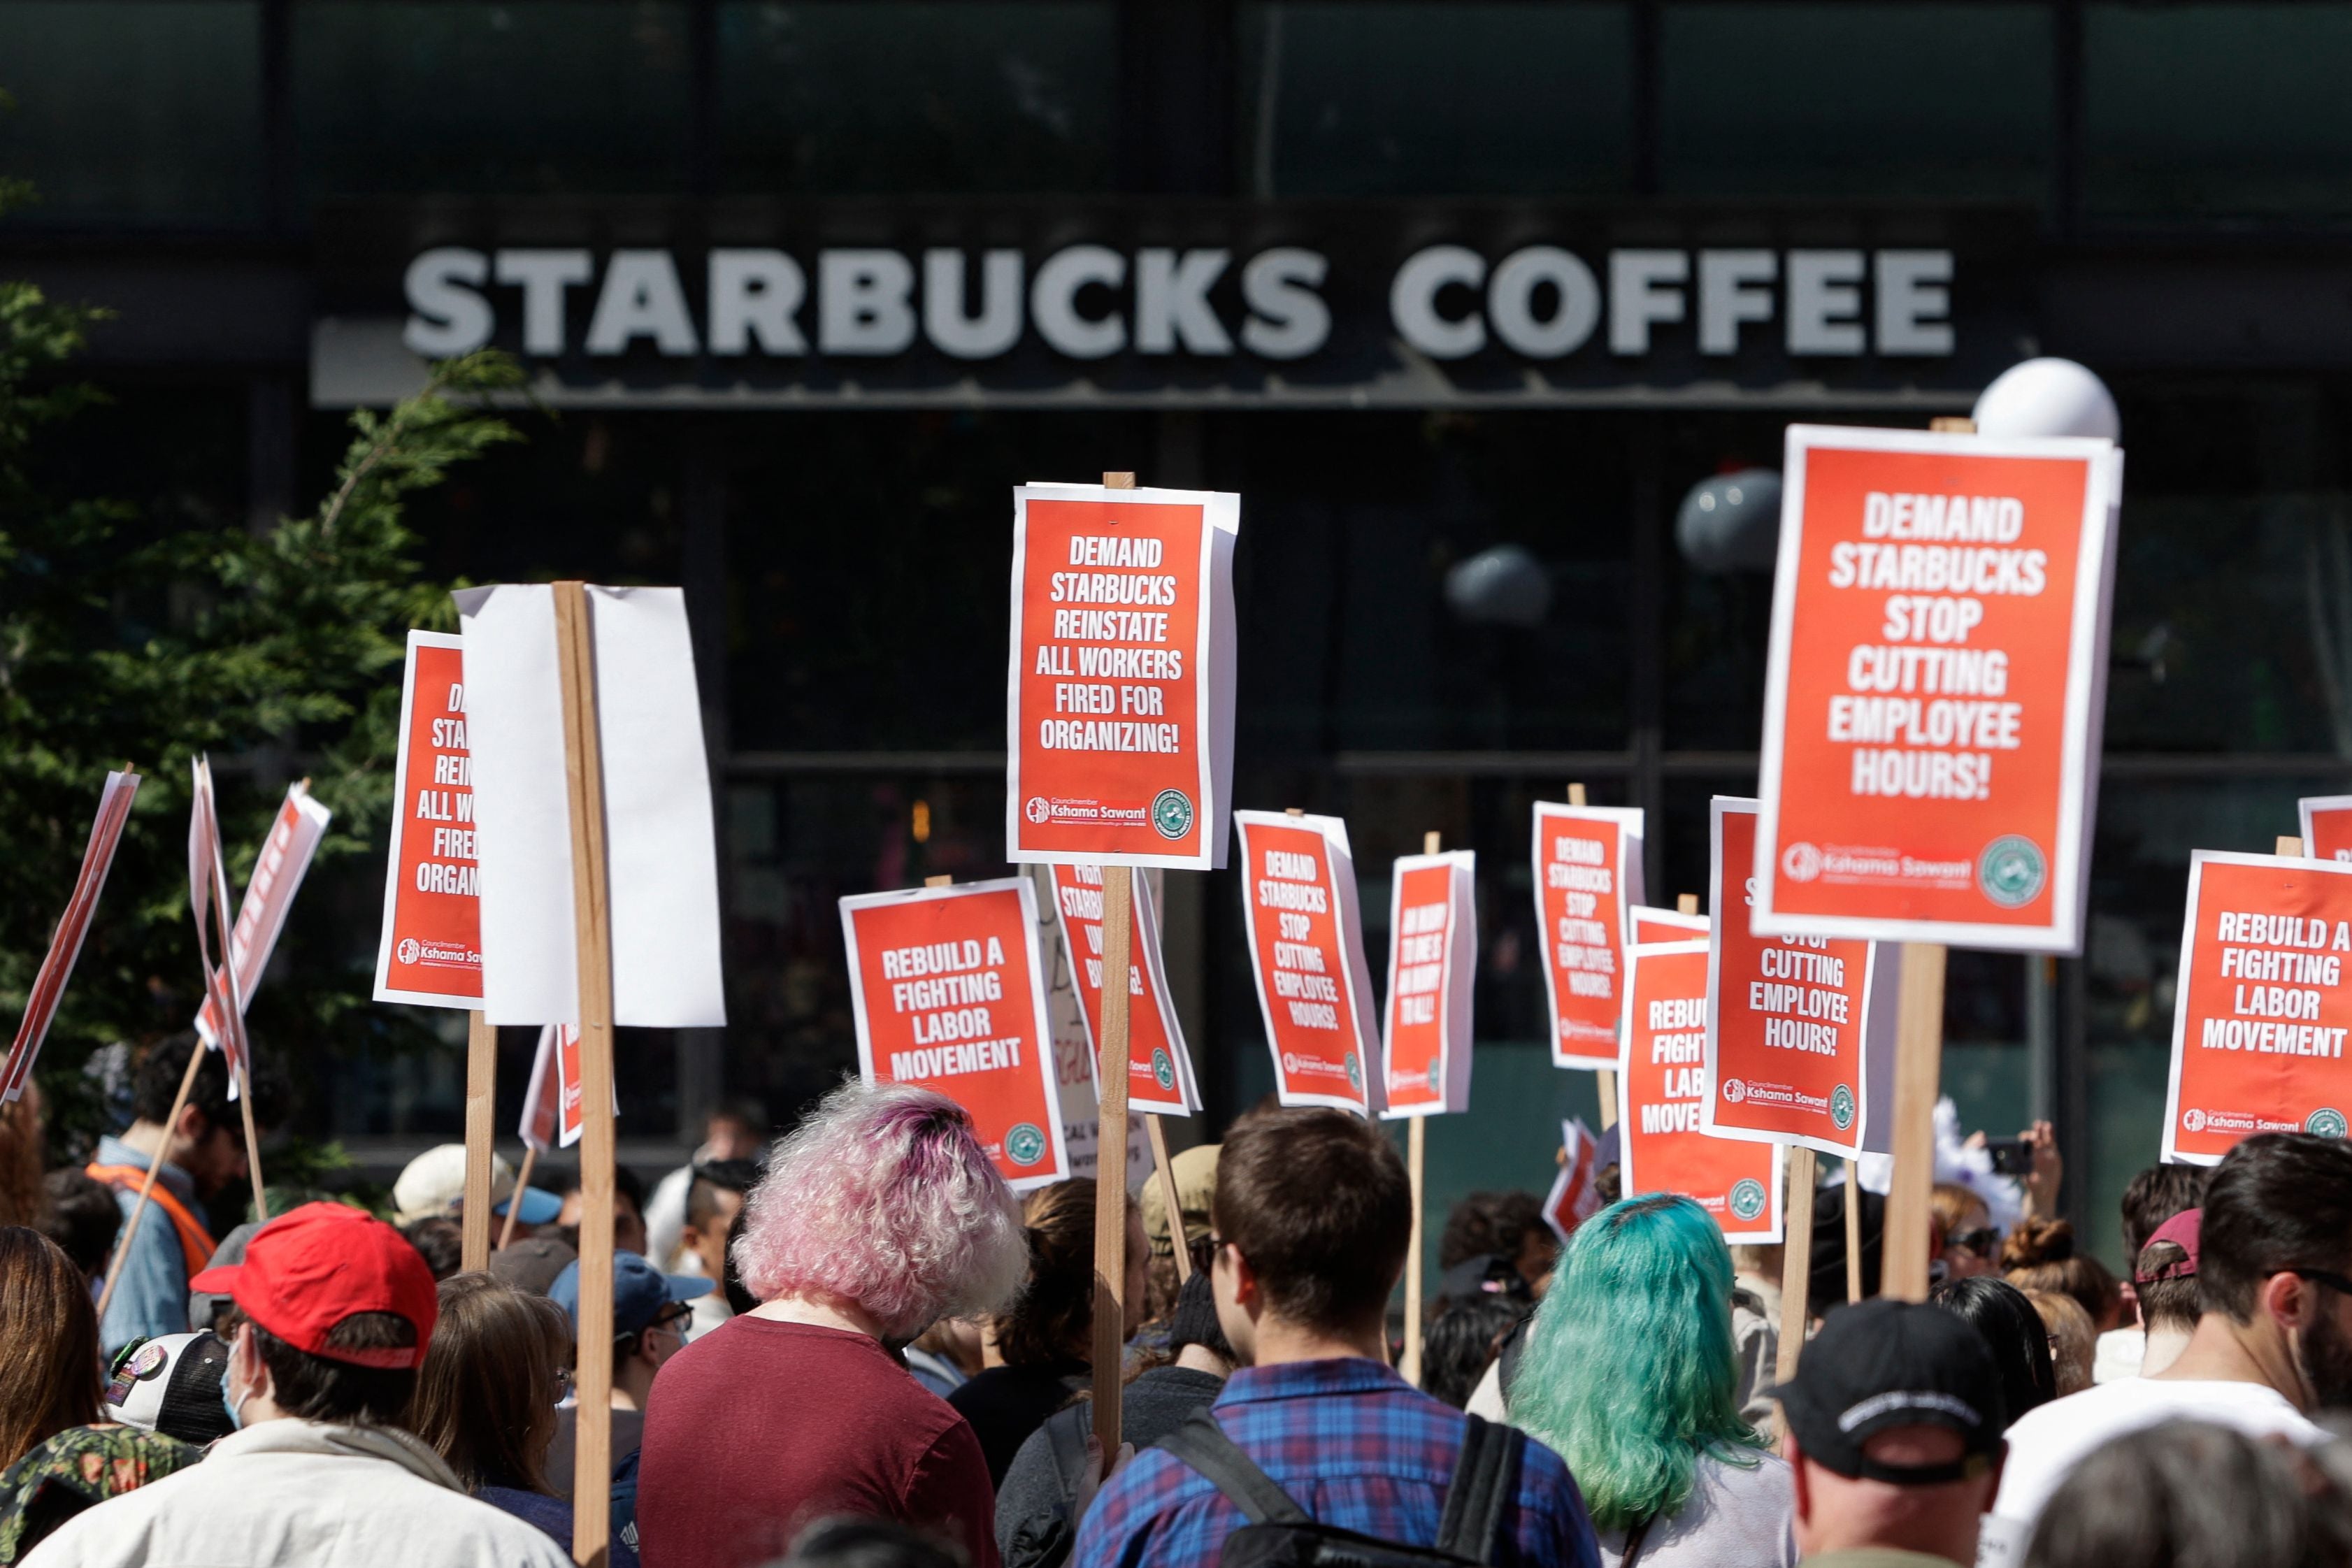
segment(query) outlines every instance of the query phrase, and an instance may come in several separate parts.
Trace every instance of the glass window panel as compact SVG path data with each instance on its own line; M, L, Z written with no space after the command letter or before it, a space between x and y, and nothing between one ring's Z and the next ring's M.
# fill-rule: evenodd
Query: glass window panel
M0 172L34 182L40 201L10 215L11 224L247 222L261 209L260 6L250 0L10 0L0 5L0 89L15 99L14 108L0 110Z
M2352 117L2345 114L2345 62L2352 57L2352 5L2341 4L2105 5L2085 8L2084 185L2087 204L2094 213L2148 214L2264 214L2352 209Z
M1238 746L1286 757L1355 749L1622 748L1627 723L1625 488L1621 424L1594 415L1424 416L1349 413L1201 417L1204 484L1244 496L1235 586L1240 632ZM767 422L730 425L746 460L731 500L732 708L738 749L1002 748L1011 479L1087 477L1122 452L1150 479L1156 437L1150 415L828 413L799 416L803 437L780 460ZM1550 612L1532 629L1473 622L1446 604L1447 570L1502 543L1522 547L1552 593ZM1559 483L1564 462L1582 476L1572 487Z
M1013 0L1010 3L913 3L725 4L719 9L719 89L723 183L730 190L965 192L1101 189L1108 185L1118 69L1117 21L1111 6L1095 0Z
M683 184L691 85L688 6L675 0L539 0L500 5L446 4L434 0L327 0L297 7L294 21L294 104L304 187L312 196L430 192L532 193L663 192Z
M1617 192L1630 188L1633 155L1630 7L1614 4L1251 4L1242 13L1244 187L1258 196Z
M2052 147L2053 39L2049 8L2039 5L1886 4L1669 4L1663 16L1661 92L1663 182L1668 192L1714 195L1902 196L2046 202Z

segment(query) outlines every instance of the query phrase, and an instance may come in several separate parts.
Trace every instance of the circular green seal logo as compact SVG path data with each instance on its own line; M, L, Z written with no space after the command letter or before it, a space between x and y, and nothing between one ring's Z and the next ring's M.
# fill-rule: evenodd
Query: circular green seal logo
M1728 1207L1735 1218L1744 1222L1753 1221L1764 1212L1768 1200L1768 1195L1762 1184L1750 1178L1741 1180L1733 1186L1727 1197Z
M1362 1071L1357 1053L1349 1051L1344 1056L1344 1066L1347 1077L1351 1088L1360 1091L1362 1087Z
M1841 1131L1848 1129L1853 1122L1855 1113L1855 1100L1850 1087L1840 1083L1834 1088L1829 1103L1830 1114L1834 1126Z
M1195 815L1193 804L1182 791L1171 788L1161 790L1151 804L1150 818L1153 827L1164 838L1171 841L1181 840L1192 829Z
M1042 1131L1033 1124L1020 1123L1012 1127L1005 1135L1004 1147L1007 1156L1017 1166L1027 1166L1034 1164L1043 1157L1046 1150L1046 1139Z
M2324 1137L2341 1138L2347 1136L2347 1124L2345 1114L2332 1108L2321 1108L2312 1113L2306 1119L2304 1129L2308 1133Z
M1151 1055L1150 1063L1153 1079L1162 1091L1171 1091L1174 1088L1176 1077L1174 1066L1169 1054L1164 1048L1154 1048Z
M2042 892L2046 880L2046 864L2042 852L2029 838L2012 834L1995 839L1981 853L1977 869L1979 889L1989 900L2005 908L2017 908L2029 903Z
M1433 1058L1428 1065L1425 1077L1428 1089L1433 1095L1442 1095L1442 1061Z

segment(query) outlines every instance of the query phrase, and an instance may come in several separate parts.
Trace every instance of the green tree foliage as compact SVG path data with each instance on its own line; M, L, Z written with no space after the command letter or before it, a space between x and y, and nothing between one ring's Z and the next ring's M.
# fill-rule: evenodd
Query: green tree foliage
M334 488L314 512L266 531L203 527L145 537L121 505L46 495L26 461L41 434L100 396L63 374L97 313L48 299L31 285L0 283L0 1024L11 1036L77 872L105 772L131 762L143 777L136 809L40 1064L55 1142L96 1130L101 1108L79 1068L94 1050L121 1040L135 1049L187 1026L201 993L185 883L191 758L208 752L215 764L232 889L240 891L287 782L302 774L335 817L319 862L383 851L406 629L450 625L449 585L424 580L403 515L404 498L518 433L490 407L490 395L520 384L514 362L488 350L437 365L426 388L386 413L359 411ZM309 1060L422 1025L404 1009L369 1009L374 918L326 919L315 871L279 950L301 954L301 964L278 966L251 1008L256 1049L306 1082Z

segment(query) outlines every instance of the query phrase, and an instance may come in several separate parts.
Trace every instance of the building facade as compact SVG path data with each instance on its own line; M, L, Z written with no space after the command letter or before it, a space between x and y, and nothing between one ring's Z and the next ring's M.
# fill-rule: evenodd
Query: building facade
M445 576L684 582L691 598L721 813L732 1024L721 1036L627 1043L624 1137L669 1133L724 1090L796 1105L855 1060L835 898L934 874L1000 872L1008 486L1114 470L1243 494L1238 803L1345 815L1381 925L1386 862L1434 829L1481 854L1477 1112L1433 1132L1433 1191L1543 1183L1561 1113L1592 1114L1591 1082L1548 1067L1528 856L1529 803L1577 782L1652 812L1648 883L1661 895L1704 885L1706 799L1753 789L1769 574L1676 543L1677 509L1710 476L1774 467L1790 420L1923 424L2031 353L2079 358L2116 389L2128 457L2088 946L2079 961L1954 955L1946 1080L1970 1126L2059 1120L2078 1211L2110 1254L2121 1182L2156 1155L2188 851L2263 848L2352 768L2352 545L2342 444L2352 382L2352 124L2339 111L2352 3L1864 0L0 0L0 172L32 180L40 202L0 221L0 269L112 309L89 360L115 401L65 437L59 469L141 505L157 524L299 510L331 471L345 411L415 387L425 358L494 343L524 358L545 412L520 415L528 437L419 504L428 566ZM1216 1125L1269 1086L1233 881L1169 877L1168 953ZM418 1141L457 1125L457 1066L338 1044L322 1114L339 1134ZM355 974L374 950L373 889L329 894Z

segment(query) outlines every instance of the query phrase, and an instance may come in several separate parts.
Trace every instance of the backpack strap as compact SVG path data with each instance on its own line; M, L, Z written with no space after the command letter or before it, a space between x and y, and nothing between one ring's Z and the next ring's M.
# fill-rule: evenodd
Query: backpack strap
M1239 1507L1253 1524L1311 1525L1313 1517L1265 1474L1225 1432L1207 1408L1198 1408L1157 1443L1208 1479L1230 1500Z
M1075 1500L1080 1477L1084 1474L1087 1458L1085 1443L1090 1406L1083 1404L1055 1412L1042 1426L1047 1436L1062 1502L1066 1508Z
M1505 1513L1515 1498L1521 1467L1523 1437L1517 1429L1468 1415L1462 1446L1445 1499L1436 1546L1438 1552L1483 1563L1494 1563Z

